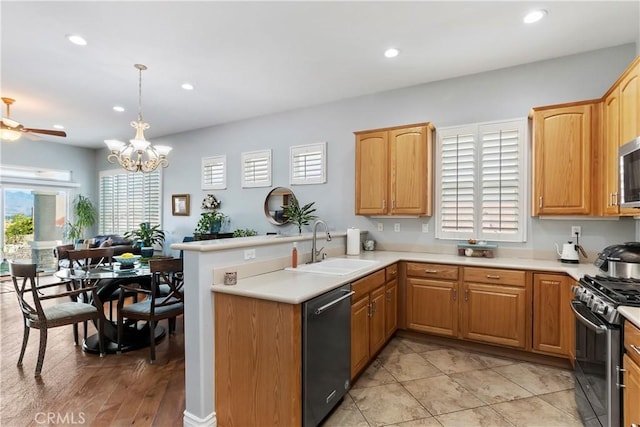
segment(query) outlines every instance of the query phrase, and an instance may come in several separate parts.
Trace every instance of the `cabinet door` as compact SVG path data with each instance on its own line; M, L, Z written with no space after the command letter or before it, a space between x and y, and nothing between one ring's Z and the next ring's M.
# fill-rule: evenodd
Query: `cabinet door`
M413 278L407 278L407 327L412 330L456 337L458 332L458 315L457 282L451 281L432 280Z
M396 214L431 215L432 197L432 163L431 159L432 143L431 128L426 126L390 130L389 135L390 173L390 194L391 204L389 213Z
M640 135L640 60L620 82L620 143L621 145Z
M355 185L356 197L356 214L363 215L387 214L389 173L388 168L388 131L380 131L356 135L356 181Z
M570 340L574 326L573 316L569 306L571 298L570 288L572 281L566 275L544 274L535 274L533 284L533 350L562 355L569 355Z
M351 309L351 378L353 379L369 361L369 298L366 296L352 304Z
M385 342L397 330L398 324L398 292L397 279L393 279L385 285Z
M593 104L562 107L534 112L533 126L534 138L534 187L532 205L534 215L590 214L591 198L591 158L592 140L591 133Z
M492 343L511 347L524 348L526 343L526 324L525 289L516 287L470 283L464 283L464 300L462 306L462 324L461 330L463 338Z
M623 365L625 370L624 375L624 380L625 388L623 388L624 410L624 426L640 425L640 368L626 353L623 358Z
M377 288L370 293L371 314L370 321L370 356L374 355L377 351L381 349L385 341L386 336L385 333L385 287L384 285Z
M618 196L618 186L619 182L618 169L618 148L620 144L619 101L619 89L615 89L605 100L603 105L604 111L603 168L604 196L604 215L619 215Z

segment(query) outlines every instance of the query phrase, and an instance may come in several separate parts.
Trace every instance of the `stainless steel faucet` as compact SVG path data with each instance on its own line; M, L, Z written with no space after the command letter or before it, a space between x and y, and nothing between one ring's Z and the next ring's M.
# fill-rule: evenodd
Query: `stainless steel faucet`
M313 235L312 244L311 259L310 263L314 263L323 260L318 258L322 252L323 247L317 250L316 251L317 243L317 231L318 225L323 224L326 235L326 241L331 241L331 237L327 225L324 221L320 220L316 220L313 225Z

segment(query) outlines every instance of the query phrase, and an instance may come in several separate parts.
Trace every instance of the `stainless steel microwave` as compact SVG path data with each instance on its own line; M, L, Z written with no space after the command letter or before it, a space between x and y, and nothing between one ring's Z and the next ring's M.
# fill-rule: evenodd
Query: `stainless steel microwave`
M640 136L620 146L619 150L620 198L620 206L625 207L640 208Z

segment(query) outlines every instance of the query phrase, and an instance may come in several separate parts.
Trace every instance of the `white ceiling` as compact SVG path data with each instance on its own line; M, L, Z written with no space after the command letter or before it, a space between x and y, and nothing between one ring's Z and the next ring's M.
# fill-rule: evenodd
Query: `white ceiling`
M137 115L138 72L132 65L139 62L149 67L143 74L143 117L152 127L145 133L148 139L184 131L347 98L638 41L640 16L639 1L596 1L400 2L331 2L97 1L42 2L0 1L1 29L1 95L17 99L11 110L12 118L31 128L50 128L55 124L64 124L68 138L47 137L42 139L89 147L103 147L104 138L132 139L135 131L128 125ZM549 11L547 18L537 24L527 25L521 21L528 10L541 7ZM83 48L66 41L66 34L81 34L89 43ZM391 61L383 57L384 48L396 45L402 54ZM196 89L188 92L179 86L188 80ZM125 113L116 113L111 108L117 104L126 107Z

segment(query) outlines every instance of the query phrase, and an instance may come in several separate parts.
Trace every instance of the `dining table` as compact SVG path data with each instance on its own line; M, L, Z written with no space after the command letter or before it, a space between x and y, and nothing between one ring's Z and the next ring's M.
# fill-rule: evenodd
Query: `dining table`
M97 287L97 294L101 303L117 301L120 293L120 285L138 283L141 287L149 289L151 285L151 274L148 263L138 262L129 268L124 267L119 263L106 264L86 267L62 268L53 274L63 281L71 281L76 287L91 285ZM132 324L125 324L120 351L125 352L149 346L149 325L145 322L137 322ZM105 318L103 331L104 337L105 353L118 353L117 319L111 319L111 309L109 309L110 316ZM99 353L98 333L84 337L82 345L83 350L92 353ZM154 334L156 342L162 339L166 334L165 328L156 324ZM85 297L87 302L95 305L96 301L91 300L89 292Z

